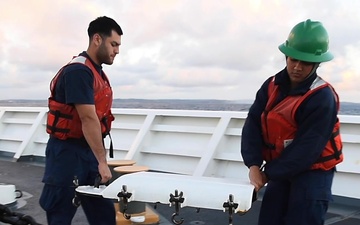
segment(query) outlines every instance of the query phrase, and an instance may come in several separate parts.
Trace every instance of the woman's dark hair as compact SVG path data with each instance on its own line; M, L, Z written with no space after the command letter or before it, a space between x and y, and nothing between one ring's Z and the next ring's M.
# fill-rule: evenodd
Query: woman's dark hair
M89 38L91 39L93 35L97 33L104 37L108 37L111 36L111 33L113 29L119 35L123 35L123 32L121 28L117 23L116 21L108 17L104 16L97 18L91 22L90 23L87 31L88 33Z

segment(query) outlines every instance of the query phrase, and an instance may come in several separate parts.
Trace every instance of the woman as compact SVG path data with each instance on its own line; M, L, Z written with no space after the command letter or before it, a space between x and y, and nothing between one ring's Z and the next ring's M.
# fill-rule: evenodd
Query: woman
M334 58L328 50L329 41L327 32L320 22L307 20L296 25L291 31L286 42L280 45L279 50L286 56L286 68L266 80L256 94L256 98L249 111L242 133L241 152L246 166L250 169L249 174L250 181L258 192L267 182L259 217L259 225L317 225L324 224L324 219L328 206L328 202L332 200L331 189L335 166L343 160L341 138L339 132L339 122L337 116L339 105L339 99L333 87L317 75L317 69L321 62L329 61Z

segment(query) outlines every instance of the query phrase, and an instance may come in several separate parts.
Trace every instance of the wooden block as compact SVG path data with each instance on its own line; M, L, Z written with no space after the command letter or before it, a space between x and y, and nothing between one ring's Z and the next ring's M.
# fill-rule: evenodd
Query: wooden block
M125 219L125 218L121 212L118 209L117 203L115 203L116 215L116 225L130 225L139 224L144 225L159 224L160 220L159 216L150 206L146 205L145 217L145 221L140 223L134 223L130 220ZM132 215L134 216L138 216L138 214L136 215Z
M125 174L137 172L148 171L149 169L149 167L145 166L134 165L132 166L122 166L116 167L115 166L114 171L122 174Z
M120 174L116 173L114 170L114 168L121 166L131 166L135 164L137 162L133 160L109 160L107 163L109 167L111 170L112 175L112 179L109 181L110 183L117 179L118 178Z
M131 166L135 164L137 162L133 160L110 160L106 162L108 163L107 164L110 166L116 167L119 166Z

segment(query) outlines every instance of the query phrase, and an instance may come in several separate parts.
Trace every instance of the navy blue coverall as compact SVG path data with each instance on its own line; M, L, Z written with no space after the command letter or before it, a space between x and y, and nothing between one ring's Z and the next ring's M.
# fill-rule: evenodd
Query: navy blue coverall
M330 137L335 124L337 120L337 107L335 99L331 89L327 87L319 90L313 94L299 106L295 116L298 127L296 135L292 143L285 148L280 157L265 164L264 168L264 172L269 180L264 193L259 218L258 225L320 225L324 223L324 217L328 207L328 203L332 200L331 187L335 169L329 171L315 170L310 170L311 165L317 160ZM263 142L261 126L261 115L265 108L268 98L268 85L272 78L268 78L263 84L256 94L256 98L250 109L242 131L241 152L245 165L250 167L255 165L261 167L263 160L261 152ZM318 74L313 74L294 89L290 89L290 80L286 68L275 75L275 85L279 85L280 89L280 93L277 104L287 96L296 95L304 95Z
M61 140L54 137L50 137L47 144L46 151L46 161L44 177L43 176L44 187L39 202L41 206L46 212L49 225L70 225L77 209L72 203L75 193L74 176L77 176L79 185L94 185L95 179L98 175L98 163L92 151L84 138ZM65 68L57 83L54 96L57 101L68 104L94 104L93 81L93 75L91 71L87 66L80 64L73 64ZM78 195L81 201L81 205L90 225L116 225L114 204L111 200L83 195ZM92 62L97 70L102 71L102 67ZM79 54L90 59L85 52Z

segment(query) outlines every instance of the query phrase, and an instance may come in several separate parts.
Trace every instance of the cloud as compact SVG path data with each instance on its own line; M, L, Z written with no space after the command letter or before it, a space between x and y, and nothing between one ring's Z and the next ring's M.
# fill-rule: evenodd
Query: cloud
M323 64L319 70L320 74L337 88L344 100L358 102L358 94L355 80L359 78L359 67L356 61L359 57L360 47L356 30L360 25L360 15L356 11L360 6L360 1L345 0L343 1L329 0L295 2L282 0L256 1L248 0L236 1L198 0L151 0L114 1L104 0L66 0L59 2L47 1L3 0L0 18L0 77L1 81L0 98L27 98L46 99L48 95L48 86L51 79L62 65L87 48L88 40L86 30L90 21L101 15L107 15L118 21L124 31L120 52L112 66L104 66L105 71L111 80L115 96L123 98L202 98L225 99L252 99L264 80L285 67L284 55L276 48L286 40L291 28L297 23L309 18L321 21L327 29L330 37L330 50L335 56L335 60Z

